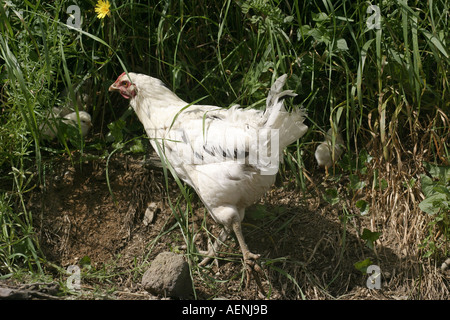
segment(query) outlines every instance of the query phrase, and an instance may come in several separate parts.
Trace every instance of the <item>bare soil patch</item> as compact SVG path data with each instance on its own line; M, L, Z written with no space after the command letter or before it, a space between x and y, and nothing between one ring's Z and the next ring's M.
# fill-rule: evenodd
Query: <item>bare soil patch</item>
M393 220L402 223L393 208L379 207L367 217L361 217L352 204L352 198L334 207L322 199L324 189L332 187L345 192L343 183L325 179L321 171L308 172L308 189L305 193L292 187L292 183L280 182L250 210L243 222L244 235L251 250L262 255L261 262L266 274L264 286L272 299L448 299L450 275L440 272L432 260L420 261L417 252L418 243L400 243L398 232L406 227L394 224ZM118 154L112 156L107 167L106 160L93 160L74 164L64 157L52 161L45 174L46 188L32 192L28 205L36 217L34 222L42 250L49 262L62 268L87 262L90 272L83 273L82 284L84 298L94 297L99 292L106 292L105 297L119 299L152 299L141 286L141 278L152 259L160 252L169 251L186 254L186 244L169 205L169 199L175 201L179 193L177 185L169 178L169 192L166 191L162 169L142 156ZM239 247L234 238L229 238L217 264L203 269L196 268L195 258L190 259L197 298L260 299L255 282L246 287L243 278L244 270L240 257ZM207 249L207 232L202 228L205 224L210 233L217 236L220 229L208 216L199 200L193 195L194 216L189 218L192 229L200 231L194 242L199 249ZM368 290L366 283L368 276L357 270L353 264L367 259L379 266L382 273L381 290ZM372 251L360 236L364 228L383 233ZM154 212L152 221L144 223L146 209L150 206ZM382 204L381 194L359 195ZM426 215L420 222L426 224Z

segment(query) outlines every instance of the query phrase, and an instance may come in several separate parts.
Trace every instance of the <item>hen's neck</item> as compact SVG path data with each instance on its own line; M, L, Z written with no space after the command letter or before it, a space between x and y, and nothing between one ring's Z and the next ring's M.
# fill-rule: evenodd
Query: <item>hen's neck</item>
M167 88L163 87L154 88L141 90L138 94L130 103L147 132L150 130L156 130L167 129L171 125L177 114L182 108L189 104L178 97L178 96Z

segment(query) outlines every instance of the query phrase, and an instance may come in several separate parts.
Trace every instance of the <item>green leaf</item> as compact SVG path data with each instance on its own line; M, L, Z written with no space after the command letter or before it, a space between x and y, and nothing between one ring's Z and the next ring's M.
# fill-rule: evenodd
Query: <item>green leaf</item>
M124 120L120 119L117 120L107 125L110 130L111 134L113 137L115 142L119 142L123 140L123 135L122 131L124 128L126 123Z
M423 192L426 198L427 197L431 196L434 192L433 191L434 184L433 179L424 174L421 174L420 177L422 193Z
M442 208L446 206L448 207L448 199L446 195L441 193L436 193L426 198L421 202L419 204L419 208L423 211L431 215L434 215L438 213L441 209Z
M367 171L367 164L370 163L373 158L367 151L368 150L362 149L358 156L358 170L363 174L365 174Z
M349 49L347 43L345 39L342 38L337 40L336 45L337 49L341 51L347 51Z
M283 21L285 23L291 23L294 19L294 17L292 16L286 16Z
M450 196L450 189L448 187L441 185L438 184L433 187L433 191L436 193L440 193L448 196L449 198Z
M440 39L435 36L426 30L427 29L420 28L421 33L422 32L429 42L430 42L447 58L449 58L449 55L446 50Z
M366 240L366 246L370 248L371 249L373 249L373 245L376 240L378 240L381 234L380 232L373 232L368 229L364 228L363 232L361 236L362 239Z
M130 151L133 153L141 153L145 152L145 148L143 144L141 139L137 139L133 142L135 143L130 147Z
M416 179L415 178L411 178L409 181L405 182L402 183L403 187L406 188L413 188L416 182Z
M311 29L312 28L308 25L302 25L297 31L297 39L300 40L303 38L301 37L308 37Z
M354 265L355 268L364 274L366 274L368 266L372 265L372 260L371 262L370 258L364 259L366 260L356 262Z
M365 187L365 185L366 185L364 181L360 181L360 180L358 176L359 175L351 174L349 176L350 183L349 186L352 190L359 190Z
M323 199L332 205L336 204L339 202L339 198L338 194L337 189L333 188L335 189L326 189L324 194L323 195Z
M312 13L312 19L317 22L319 22L326 21L330 19L328 15L326 13L322 12L318 13Z
M382 178L380 182L380 186L381 190L385 190L388 186L388 183L386 179Z
M433 178L438 179L442 182L445 183L450 183L450 166L438 166L427 162L423 162L423 165L426 170L430 173Z
M89 256L84 256L79 262L79 264L80 266L85 268L87 269L91 269L92 265L91 267L91 260Z
M358 200L355 205L360 211L361 216L362 215L364 215L368 214L369 210L369 205L367 201L363 200Z

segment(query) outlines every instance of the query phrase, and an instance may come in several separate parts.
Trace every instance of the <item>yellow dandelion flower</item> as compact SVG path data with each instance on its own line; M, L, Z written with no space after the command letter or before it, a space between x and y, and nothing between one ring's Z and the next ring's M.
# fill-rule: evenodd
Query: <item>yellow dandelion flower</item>
M96 5L95 10L96 13L98 18L101 19L105 18L106 15L110 15L110 4L108 0L104 1L105 0L99 0Z

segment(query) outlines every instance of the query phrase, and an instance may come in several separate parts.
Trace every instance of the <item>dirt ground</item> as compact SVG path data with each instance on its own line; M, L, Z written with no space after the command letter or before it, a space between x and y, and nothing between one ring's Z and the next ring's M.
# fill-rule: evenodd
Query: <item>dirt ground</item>
M421 261L416 253L418 245L397 234L404 226L396 228L393 215L386 212L373 212L362 218L352 204L353 198L333 206L323 199L322 194L328 187L343 189L342 178L339 183L324 179L323 171L314 169L308 172L307 192L294 189L293 183L279 182L257 204L249 209L243 224L245 238L252 252L261 254L261 264L266 275L263 284L269 299L447 299L449 291L449 274L440 272L436 262L429 260ZM159 252L168 251L187 254L186 243L170 207L170 200L174 205L179 194L179 187L169 178L169 194L166 189L163 171L156 162L145 160L143 155L125 155L118 152L108 160L92 160L81 163L74 159L75 165L65 156L51 162L45 169L46 188L33 192L28 204L34 215L34 223L43 253L50 262L65 269L70 265L80 265L83 269L81 281L83 294L77 298L140 299L154 299L141 286L141 278L149 264ZM188 255L194 282L197 299L223 298L228 299L262 299L254 280L246 287L239 247L235 238L229 237L218 264L200 268L196 265L201 257ZM194 243L198 249L206 249L208 231L217 236L220 230L206 213L198 198L193 194L192 199L194 215L189 217L189 229L199 231ZM354 264L369 258L382 272L381 289L367 289L368 276L355 268ZM364 228L382 232L380 239L376 241L374 250L368 248L360 235ZM359 195L369 201L383 203L376 195Z

